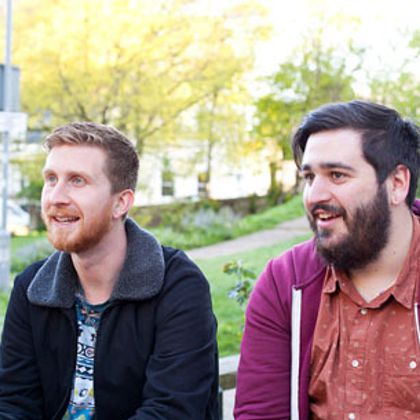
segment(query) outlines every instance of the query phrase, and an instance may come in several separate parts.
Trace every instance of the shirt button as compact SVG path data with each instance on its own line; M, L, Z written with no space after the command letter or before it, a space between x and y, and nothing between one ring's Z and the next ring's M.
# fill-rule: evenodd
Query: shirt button
M360 311L361 315L366 315L368 312L369 311L365 308L362 308Z
M357 368L359 365L359 361L355 359L351 361L351 363L354 368Z
M348 416L349 420L355 420L356 418L356 417L355 413L352 412L348 414Z
M415 369L417 365L417 363L415 361L411 361L409 364L410 369Z

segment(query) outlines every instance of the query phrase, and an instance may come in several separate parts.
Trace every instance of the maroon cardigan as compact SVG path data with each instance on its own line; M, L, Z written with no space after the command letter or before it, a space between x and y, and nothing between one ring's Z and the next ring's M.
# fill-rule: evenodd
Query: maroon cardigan
M291 376L291 315L292 289L301 290L300 356L299 375L299 419L309 419L309 405L308 390L310 375L310 358L313 335L317 317L324 276L326 267L315 252L314 238L293 248L282 255L270 261L255 286L246 313L246 323L241 348L241 354L238 372L235 409L234 413L237 420L276 420L291 418L290 406L291 394L290 390ZM413 206L414 213L420 215L420 201L416 200Z

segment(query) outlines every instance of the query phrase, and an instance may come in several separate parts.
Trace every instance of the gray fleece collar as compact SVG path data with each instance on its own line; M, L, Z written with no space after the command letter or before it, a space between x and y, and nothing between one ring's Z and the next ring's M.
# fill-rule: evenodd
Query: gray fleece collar
M161 289L164 280L165 266L162 248L158 241L149 233L141 228L131 219L127 219L125 226L128 240L128 246L126 259L118 280L112 293L110 300L143 300L155 296ZM31 303L43 306L69 308L73 306L78 285L77 275L72 262L70 254L57 251L48 258L35 275L27 291L28 298Z

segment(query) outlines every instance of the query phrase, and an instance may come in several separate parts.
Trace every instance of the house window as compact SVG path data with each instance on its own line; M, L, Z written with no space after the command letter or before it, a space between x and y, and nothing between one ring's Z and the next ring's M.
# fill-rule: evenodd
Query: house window
M165 169L162 173L162 196L170 196L170 197L174 196L174 176L173 172L167 169Z
M201 197L207 197L208 195L208 183L209 185L208 178L208 173L206 172L200 172L197 179L198 181L198 195Z

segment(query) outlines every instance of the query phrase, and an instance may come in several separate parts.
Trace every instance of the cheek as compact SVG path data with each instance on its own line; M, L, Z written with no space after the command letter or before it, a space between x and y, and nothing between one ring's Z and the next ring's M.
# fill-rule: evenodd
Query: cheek
M41 195L41 207L42 209L46 207L49 200L48 199L48 194L45 188L45 186L42 190Z
M308 206L309 206L308 202L309 198L309 187L307 186L305 186L303 190L302 197L303 203L306 210L308 210Z

